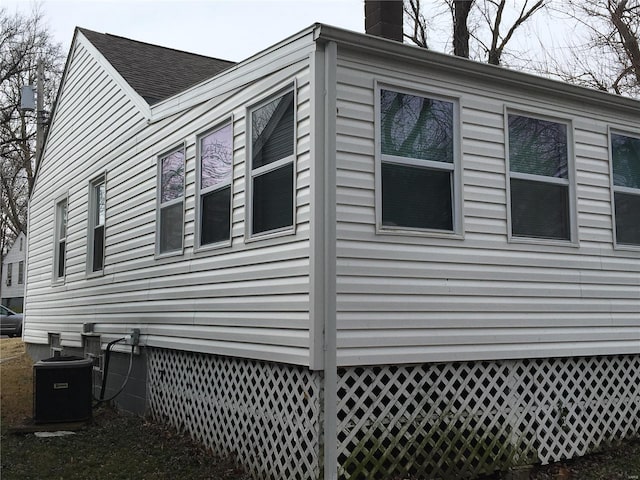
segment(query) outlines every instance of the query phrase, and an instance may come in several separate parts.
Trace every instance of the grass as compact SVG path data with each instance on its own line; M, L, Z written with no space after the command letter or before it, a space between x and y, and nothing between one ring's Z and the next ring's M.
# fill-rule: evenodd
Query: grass
M211 452L171 429L137 417L118 413L107 407L99 408L94 411L93 421L83 429L70 436L38 439L35 435L10 433L8 428L28 422L32 415L32 363L24 351L24 346L19 339L0 339L0 378L1 462L0 477L4 480L53 479L75 480L96 479L185 479L246 480L251 477L236 467L232 459L215 457ZM530 480L640 480L640 439L625 442L613 449L573 460L534 468L529 475ZM504 472L485 477L485 480L496 480L508 477Z
M65 437L39 438L32 434L18 434L9 432L9 428L29 422L32 415L32 363L24 351L24 347L20 339L0 339L0 405L1 427L1 462L0 477L5 480L50 479L78 480L95 479L186 479L244 480L251 478L237 467L232 459L218 458L201 446L171 429L137 417L118 413L107 406L94 410L93 421L83 429Z

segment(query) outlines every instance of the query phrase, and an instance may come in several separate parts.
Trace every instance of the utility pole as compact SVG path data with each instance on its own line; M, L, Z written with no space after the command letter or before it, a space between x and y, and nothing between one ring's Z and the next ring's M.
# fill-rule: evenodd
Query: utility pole
M43 85L44 69L44 65L42 59L39 59L37 63L36 82L36 139L35 162L35 171L37 173L43 146L44 138L44 130L46 121L45 117L46 113L44 110L44 89Z

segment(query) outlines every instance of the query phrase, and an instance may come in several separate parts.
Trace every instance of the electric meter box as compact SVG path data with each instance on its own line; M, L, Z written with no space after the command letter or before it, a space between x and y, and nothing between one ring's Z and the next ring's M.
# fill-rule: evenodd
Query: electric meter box
M93 363L89 358L57 356L39 361L34 366L34 423L74 422L88 420L92 413L92 381Z

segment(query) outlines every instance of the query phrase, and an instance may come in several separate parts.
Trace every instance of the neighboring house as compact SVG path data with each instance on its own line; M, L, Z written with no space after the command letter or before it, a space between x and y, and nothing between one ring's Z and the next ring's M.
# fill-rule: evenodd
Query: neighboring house
M70 354L102 355L108 343L140 329L131 378L118 402L122 407L167 421L223 454L231 453L259 478L436 478L468 477L512 465L569 458L640 433L640 174L640 102L381 39L317 24L235 65L80 29L75 33L30 205L29 254L24 335L34 359L50 355L52 347ZM116 380L109 378L109 391L116 392L127 372L130 348L120 345L112 361Z
M25 271L26 249L26 237L24 233L20 232L13 244L2 261L2 277L0 287L1 304L19 313L23 311L23 305L25 286L24 277Z

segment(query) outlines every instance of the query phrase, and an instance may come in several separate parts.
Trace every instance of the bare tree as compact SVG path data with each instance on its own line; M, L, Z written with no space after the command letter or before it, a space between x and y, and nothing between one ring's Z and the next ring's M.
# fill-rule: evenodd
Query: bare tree
M5 8L0 8L0 200L1 204L0 233L0 245L6 248L20 231L26 231L27 202L33 185L35 173L35 146L36 124L35 113L28 113L20 110L20 91L22 86L35 84L37 62L41 61L44 67L45 77L43 97L46 111L51 109L63 68L64 58L60 44L54 42L46 24L40 7L36 5L30 15L26 16L17 13L10 15Z
M516 2L511 6L507 0L432 0L427 4L418 0L406 0L405 11L412 34L405 36L416 45L427 47L426 41L431 24L423 12L427 7L432 12L438 12L443 5L447 7L451 15L451 38L452 50L455 55L487 62L499 66L507 46L512 40L516 31L536 13L544 9L551 0L527 0Z
M560 57L554 55L545 66L545 73L553 73L566 81L622 95L640 97L640 0L571 0L565 4L559 4L558 9L568 17L567 21L574 25L574 34L567 42L568 55Z

